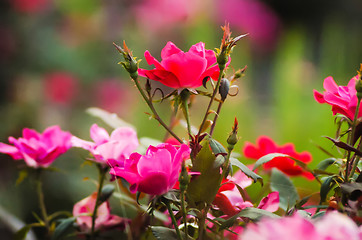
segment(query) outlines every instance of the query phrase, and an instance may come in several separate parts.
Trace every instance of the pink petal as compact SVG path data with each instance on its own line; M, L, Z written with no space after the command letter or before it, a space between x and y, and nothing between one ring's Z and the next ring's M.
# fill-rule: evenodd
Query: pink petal
M177 77L172 73L168 71L164 70L153 69L153 70L138 69L138 72L140 76L146 77L152 80L158 81L165 85L166 86L173 88L181 88L181 85Z
M103 128L99 127L97 124L93 124L90 129L90 135L93 141L98 145L102 144L108 141L109 141L109 135L107 131Z
M326 101L324 99L324 95L315 90L313 90L315 100L319 103L326 103Z
M161 57L163 60L169 57L174 54L178 54L178 53L182 52L175 44L169 41L170 42L167 42L166 46L162 49L161 53Z
M279 206L279 193L277 192L272 192L262 199L258 207L259 208L270 212L274 212L278 210Z
M174 186L172 184L172 187L168 181L168 175L162 172L158 172L156 173L149 173L146 177L142 179L138 186L138 191L153 195L161 195L165 193Z
M156 69L160 70L164 70L164 68L158 60L151 55L149 51L145 51L144 55L148 64L150 65L154 65L156 68Z
M159 149L155 154L150 156L146 155L140 158L137 166L139 174L143 177L147 177L150 174L158 173L162 173L166 175L167 176L169 176L172 170L172 161L170 153L166 150L164 149Z
M179 79L180 85L184 88L191 87L189 88L194 88L198 87L202 85L202 79L200 82L200 78L202 74L206 69L207 63L206 59L191 53L185 53L181 52L171 56L163 61L163 65L165 69L171 72Z
M0 152L6 154L10 155L13 159L18 160L23 158L23 156L21 152L15 147L7 144L1 143L0 144Z
M29 139L34 138L38 140L41 138L40 134L36 131L32 129L24 128L23 131L23 136L25 139Z
M327 92L336 93L338 92L338 86L335 82L331 76L330 76L328 77L327 77L324 81L323 85L325 89Z
M77 147L82 148L86 150L91 151L96 145L95 143L87 141L80 139L77 137L73 136L71 139L71 143L73 147Z

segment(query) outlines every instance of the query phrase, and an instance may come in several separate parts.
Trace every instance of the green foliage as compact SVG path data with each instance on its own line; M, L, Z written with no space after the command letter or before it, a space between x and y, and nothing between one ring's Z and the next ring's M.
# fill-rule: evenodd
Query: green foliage
M195 203L201 202L210 203L212 202L219 188L219 185L221 181L221 177L219 164L215 164L216 157L211 150L210 145L210 141L206 139L202 143L202 148L196 157L193 163L192 171L197 172L201 174L191 181L187 189L187 193Z
M52 239L50 240L56 240L60 239L66 235L64 234L67 234L73 226L73 224L76 218L74 217L69 217L71 218L63 219L59 220L60 224L58 224L52 236Z
M272 172L270 180L270 186L272 191L276 191L279 192L280 202L278 206L284 210L286 210L292 208L299 199L299 196L297 192L295 187L289 177L280 171L276 169L272 169Z
M251 170L245 165L238 160L239 159L233 158L231 156L230 160L230 164L237 167L244 173L249 177L253 179L255 183L256 182L259 181L263 186L263 178Z

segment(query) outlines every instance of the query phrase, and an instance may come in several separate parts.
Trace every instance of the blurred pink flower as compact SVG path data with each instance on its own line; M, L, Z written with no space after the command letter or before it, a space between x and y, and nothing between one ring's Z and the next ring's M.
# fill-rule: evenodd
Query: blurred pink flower
M93 194L86 198L76 203L73 208L73 216L76 217L76 221L79 227L82 232L86 233L91 231L92 223L92 216L94 209L97 197L97 193L95 191ZM112 228L119 227L123 228L125 223L129 221L116 215L111 215L110 212L109 202L107 201L98 206L95 222L95 230L103 230Z
M178 179L181 168L181 162L185 159L189 157L190 151L189 147L185 144L183 144L178 148L170 144L164 143L156 146L149 146L145 155L137 154L139 153L132 153L129 159L124 162L124 166L120 165L111 168L110 174L124 178L130 185L130 192L134 193L138 191L153 195L162 195L172 189Z
M162 60L161 63L151 55L149 51L144 52L146 60L149 65L153 65L157 68L151 70L139 69L138 71L140 75L159 82L169 87L178 89L187 88L196 88L202 86L203 80L206 77L210 77L215 80L217 80L219 73L219 69L216 63L216 57L214 51L205 49L205 44L202 42L193 45L188 52L184 52L171 42L168 42L162 50L161 55Z
M49 0L10 0L10 2L11 4L14 9L15 10L21 13L37 13L41 12L45 10L49 4Z
M79 89L78 83L78 79L71 74L66 72L53 72L53 73L46 75L44 79L45 92L45 96L46 96L48 100L54 103L65 105L69 105L73 99L77 96Z
M220 22L224 23L225 21L229 22L232 27L239 28L241 32L246 32L250 34L251 44L253 44L257 47L266 50L272 49L275 45L280 32L281 24L277 14L269 7L261 1L255 0L218 0L216 9L219 14L218 17Z
M315 223L297 214L291 217L284 217L279 219L265 218L255 224L249 224L243 233L239 238L241 240L253 239L254 240L270 240L274 239L283 240L287 240L291 239L296 240L346 240L344 239L353 240L360 240L362 236L362 232L352 220L343 214L336 212L329 212Z
M278 146L272 139L266 136L260 136L257 141L257 144L255 145L249 142L246 142L243 149L244 156L256 160L268 154L273 153L279 153L286 154L305 163L308 163L312 161L312 155L308 152L304 152L300 153L296 152L294 145L292 143L288 143L282 146ZM274 159L268 162L263 165L265 169L270 169L274 167L280 170L286 174L290 176L296 176L301 175L309 179L314 179L312 174L303 170L300 166L296 165L295 161L287 157L275 157Z
M338 113L343 115L347 117L353 121L357 105L357 92L355 88L356 80L358 79L358 75L350 80L347 86L338 86L335 82L332 77L327 77L324 81L323 86L326 91L322 94L315 90L314 91L314 96L315 100L319 103L326 103L332 106L332 111L334 115ZM362 117L362 105L360 105L358 117Z
M39 133L32 129L24 128L23 131L23 137L16 139L13 137L9 137L9 142L15 146L7 145L9 144L0 143L0 152L3 153L8 154L16 160L24 159L25 163L30 167L37 168L45 168L49 167L56 158L60 155L66 152L71 146L71 139L72 135L68 132L62 131L59 126L52 126L45 129L43 133Z
M101 108L110 112L118 112L121 108L125 108L127 104L126 102L130 96L129 95L129 90L124 87L123 87L120 79L104 79L95 85L95 104Z
M160 31L164 31L175 26L175 25L186 22L189 18L196 14L197 6L197 0L144 0L135 6L133 10L137 20L140 26L144 27L145 30L155 32Z
M128 127L121 127L116 129L109 135L107 131L103 128L99 127L97 124L93 124L90 129L90 136L94 142L91 142L80 139L77 137L73 136L71 140L73 147L79 147L89 151L94 157L94 161L105 165L107 164L112 165L116 160L118 164L119 163L124 161L139 145L136 131L132 128Z

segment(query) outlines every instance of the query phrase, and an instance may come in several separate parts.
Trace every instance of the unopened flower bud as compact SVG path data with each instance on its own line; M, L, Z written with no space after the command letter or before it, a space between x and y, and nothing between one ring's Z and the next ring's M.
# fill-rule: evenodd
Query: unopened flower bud
M358 71L358 72L355 88L357 92L357 97L360 101L362 98L362 63L361 66L360 71Z
M221 100L224 101L225 101L226 98L229 92L230 84L229 80L225 78L222 78L220 84L219 89L219 93L221 96Z
M185 164L185 162L183 162L180 176L179 177L179 185L180 191L184 191L186 190L188 185L190 181L190 178L187 171Z
M129 73L132 79L136 79L138 76L138 71L140 59L138 62L133 56L132 53L128 47L126 45L124 41L123 43L123 49L119 46L117 44L113 43L114 45L121 54L122 54L125 61L120 62L120 63Z
M237 133L238 131L238 122L236 118L235 118L234 122L234 126L232 127L232 131L229 135L228 139L227 140L228 145L228 149L231 149L232 150L238 141Z

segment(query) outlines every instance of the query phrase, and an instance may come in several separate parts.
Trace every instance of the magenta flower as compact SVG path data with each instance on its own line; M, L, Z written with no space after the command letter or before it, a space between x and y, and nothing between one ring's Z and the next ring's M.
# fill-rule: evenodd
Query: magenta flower
M342 240L346 239L353 240L360 240L362 236L362 229L357 226L349 217L337 212L329 212L315 223L302 217L298 213L291 217L285 217L278 219L267 218L263 219L257 224L249 224L244 232L239 238L241 240L249 239L258 240L272 240L270 239L287 240L291 239L298 240Z
M94 142L86 141L73 136L71 140L73 147L79 147L89 151L95 158L94 161L105 165L108 164L112 165L113 161L123 162L139 145L138 141L137 134L133 128L127 127L121 127L116 129L109 135L107 131L103 128L99 127L97 124L93 124L90 129L90 135Z
M319 91L314 90L314 96L315 100L319 103L326 103L332 106L332 111L334 115L338 113L343 115L347 117L353 121L357 105L357 92L355 88L356 80L358 79L358 75L350 80L347 86L338 86L335 82L332 77L327 77L324 81L323 85L325 90L326 90L323 94L318 92ZM358 117L362 117L362 112L361 110L362 106L360 106L359 111Z
M76 217L76 221L79 227L82 232L86 233L91 231L92 223L92 216L94 209L97 197L97 193L95 191L93 194L86 198L76 203L73 208L73 216ZM128 220L115 215L111 215L110 212L109 202L107 201L98 206L95 222L95 230L103 230L118 227L124 227L124 225Z
M149 65L153 65L157 68L150 70L138 69L139 74L152 80L158 81L169 87L178 89L187 88L191 88L193 89L201 86L204 78L209 77L217 81L219 74L219 69L216 60L215 53L211 50L205 49L205 44L201 42L192 46L188 52L184 52L178 48L172 42L168 42L161 52L162 61L160 62L156 59L147 51L144 54L147 62Z
M132 153L129 159L126 160L122 168L122 164L111 168L110 174L124 178L130 185L130 190L132 194L138 191L153 195L162 195L172 189L178 179L181 167L181 162L185 159L189 157L190 151L189 147L185 144L183 144L178 148L170 144L165 143L155 146L149 146L145 155L143 155L136 153Z
M24 159L25 163L30 167L37 168L45 168L49 167L56 158L60 155L66 152L71 146L71 142L70 140L72 136L69 132L62 131L59 126L54 126L46 128L42 134L32 129L27 128L23 129L23 137L16 139L13 137L9 137L9 142L15 146L7 145L9 144L0 143L0 152L10 155L14 160Z

